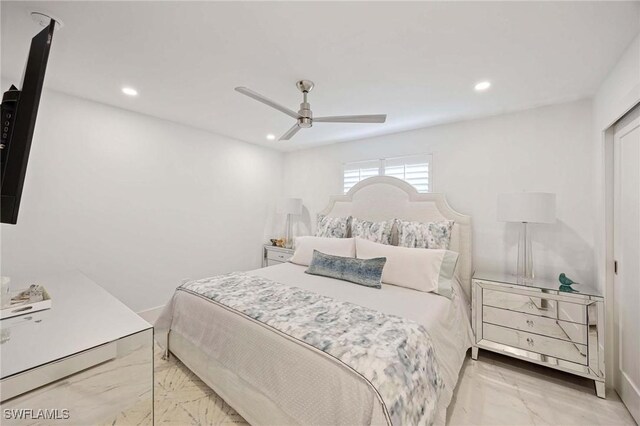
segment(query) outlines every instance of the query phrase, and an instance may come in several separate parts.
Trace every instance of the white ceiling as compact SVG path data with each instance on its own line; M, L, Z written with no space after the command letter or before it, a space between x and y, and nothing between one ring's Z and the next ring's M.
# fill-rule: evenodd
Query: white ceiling
M208 130L245 141L287 150L396 132L441 123L592 96L597 87L640 29L640 2L405 2L261 2L257 3L203 2L1 2L2 77L14 81L21 77L30 39L38 29L27 13L31 10L47 11L63 20L64 28L55 34L45 85L51 89ZM301 78L315 80L316 87L309 97L315 115L388 113L387 124L317 124L300 132L290 142L266 141L267 133L282 134L293 124L292 119L232 90L237 86L246 86L296 110L302 98L293 83ZM488 78L494 86L483 94L474 93L473 84ZM140 96L128 98L119 91L124 84L137 88Z

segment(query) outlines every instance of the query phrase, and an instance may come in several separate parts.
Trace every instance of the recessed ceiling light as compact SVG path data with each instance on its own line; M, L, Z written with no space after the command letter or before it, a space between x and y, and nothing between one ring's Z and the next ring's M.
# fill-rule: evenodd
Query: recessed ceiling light
M491 83L488 81L481 81L483 82L478 82L474 87L476 91L484 91L490 88L491 87Z
M275 140L275 138L276 138L274 134L269 134L265 137L269 140Z
M136 96L138 95L138 91L137 90L130 87L123 87L121 92L129 96Z

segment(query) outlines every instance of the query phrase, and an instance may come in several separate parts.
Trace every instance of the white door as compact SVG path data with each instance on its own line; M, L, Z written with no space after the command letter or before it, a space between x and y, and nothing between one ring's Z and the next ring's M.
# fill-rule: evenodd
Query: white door
M616 390L636 421L640 424L640 114L637 108L614 127L614 258L617 262L617 273L614 277L614 342L617 349L614 365L614 382Z

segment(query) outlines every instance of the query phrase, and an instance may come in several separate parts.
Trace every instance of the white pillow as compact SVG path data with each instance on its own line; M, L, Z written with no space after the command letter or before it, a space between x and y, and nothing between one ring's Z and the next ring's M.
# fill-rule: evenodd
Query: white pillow
M293 256L291 257L290 262L300 265L310 266L313 255L313 251L317 250L322 253L330 255L355 258L355 238L334 238L324 237L304 236L296 238L295 243L296 248Z
M387 259L382 276L382 282L426 292L435 292L447 297L451 297L452 282L457 261L458 253L452 251L440 249L408 248L381 244L361 239L356 237L356 250L357 258L365 259L383 257Z

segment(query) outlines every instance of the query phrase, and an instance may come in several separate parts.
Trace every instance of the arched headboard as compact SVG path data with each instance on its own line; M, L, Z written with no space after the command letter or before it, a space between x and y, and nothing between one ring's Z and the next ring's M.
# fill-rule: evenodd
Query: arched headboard
M473 273L472 250L472 238L471 217L457 212L450 207L443 193L418 193L414 187L402 180L393 177L381 176L365 179L357 184L345 195L331 197L328 206L319 213L332 217L338 217L351 216L366 220L375 221L390 220L395 218L404 220L426 222L445 220L454 220L450 246L450 250L458 252L459 256L457 267L457 273L464 290L470 301L471 279Z

